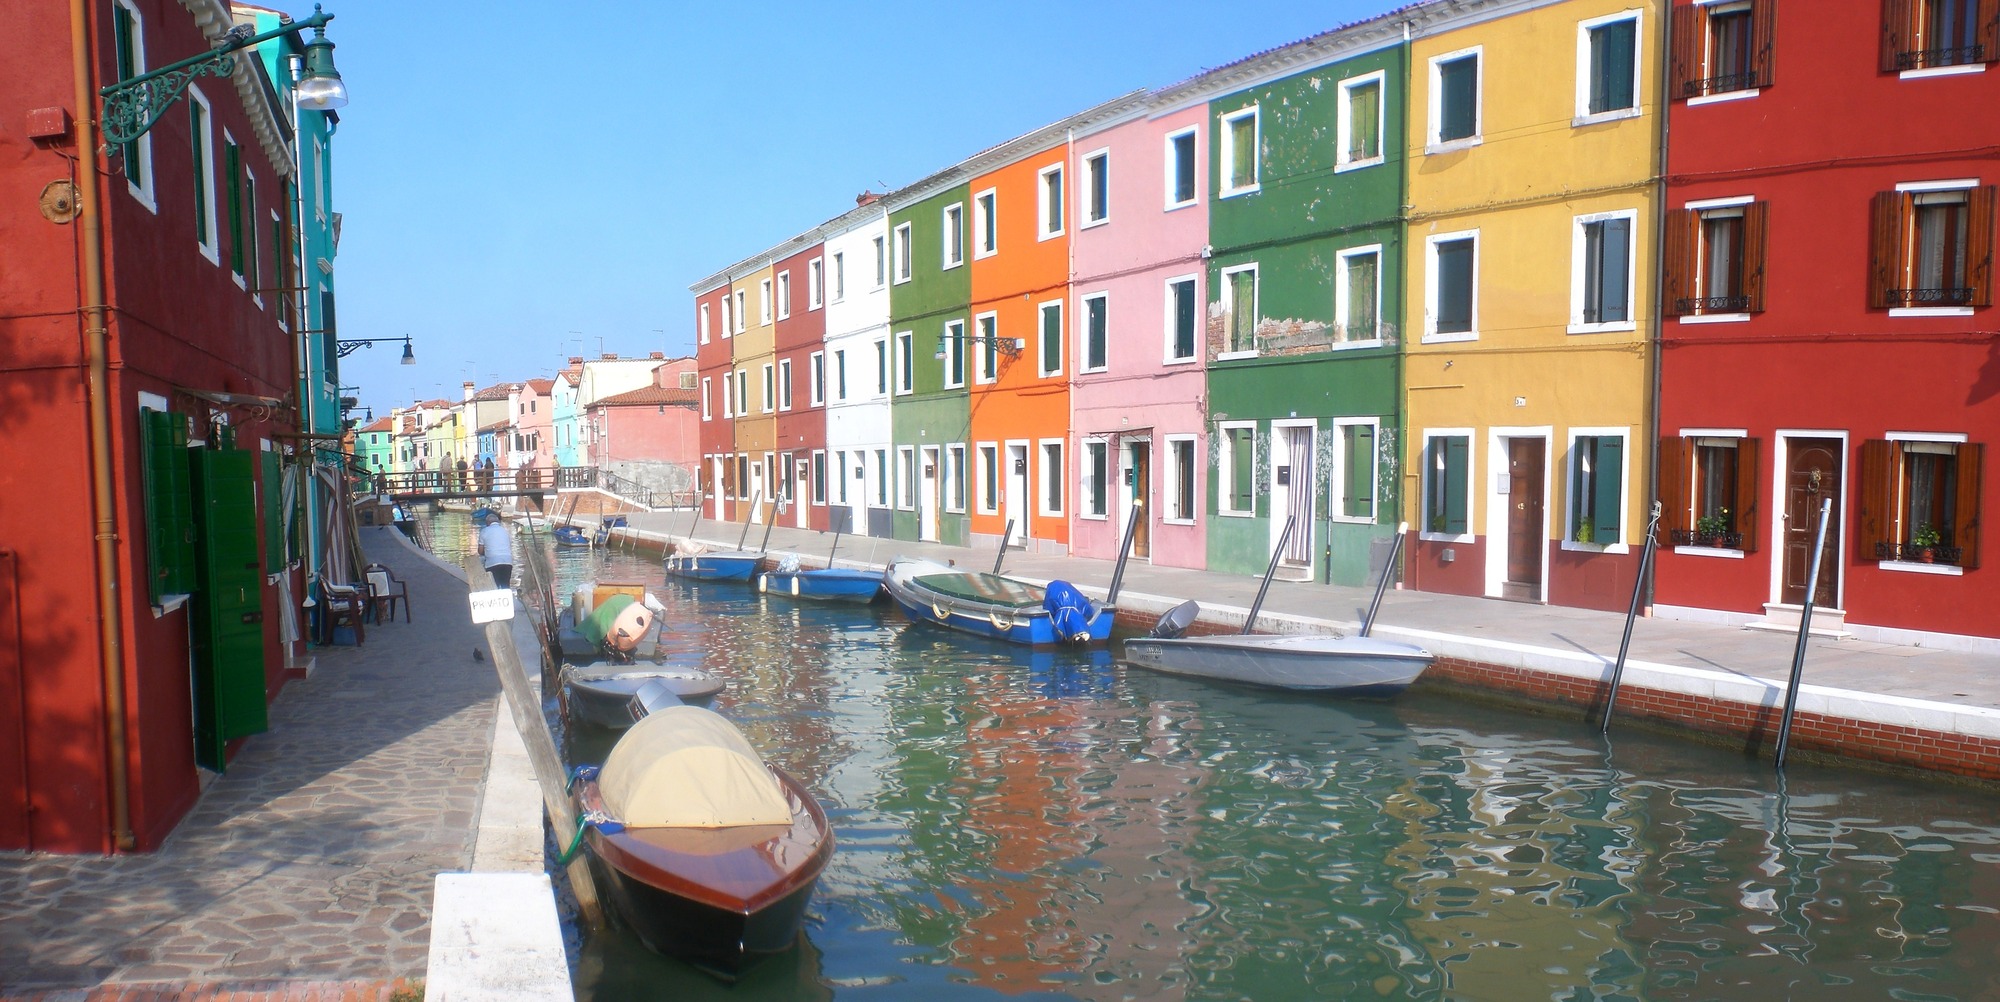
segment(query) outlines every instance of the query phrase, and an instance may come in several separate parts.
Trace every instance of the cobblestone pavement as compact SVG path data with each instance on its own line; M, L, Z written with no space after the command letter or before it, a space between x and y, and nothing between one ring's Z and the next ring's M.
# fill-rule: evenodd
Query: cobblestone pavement
M0 999L68 988L48 998L146 998L139 986L158 986L159 997L226 998L233 989L258 998L386 998L392 978L422 977L427 958L433 879L439 871L468 868L499 685L490 664L472 657L484 638L468 621L464 584L393 537L393 530L362 529L368 556L391 566L409 585L415 621L370 625L365 645L313 648L318 662L309 677L289 683L272 706L269 732L251 737L158 852L109 857L0 853Z

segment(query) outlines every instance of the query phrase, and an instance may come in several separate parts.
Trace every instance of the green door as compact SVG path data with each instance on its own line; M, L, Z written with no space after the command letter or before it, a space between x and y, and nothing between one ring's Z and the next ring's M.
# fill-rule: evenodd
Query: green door
M193 599L194 722L197 763L220 772L225 768L224 747L229 740L267 730L262 602L262 565L258 545L259 515L255 494L256 466L252 453L237 449L190 449L190 479L195 491L197 582Z

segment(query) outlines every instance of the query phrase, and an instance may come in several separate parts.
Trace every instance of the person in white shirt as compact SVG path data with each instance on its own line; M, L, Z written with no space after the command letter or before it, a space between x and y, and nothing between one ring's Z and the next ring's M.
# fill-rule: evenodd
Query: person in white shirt
M498 515L488 515L485 525L479 531L477 548L485 567L493 576L496 586L502 588L509 588L513 561L510 532Z

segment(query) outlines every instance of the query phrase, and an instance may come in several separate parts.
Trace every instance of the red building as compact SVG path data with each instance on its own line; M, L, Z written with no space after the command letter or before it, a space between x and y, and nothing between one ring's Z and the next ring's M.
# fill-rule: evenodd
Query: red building
M102 154L98 88L210 49L233 23L226 3L167 0L90 0L81 53L72 53L70 5L62 0L11 0L0 11L8 55L0 67L0 401L0 757L0 849L103 852L156 848L199 797L202 769L223 770L235 740L266 728L266 706L286 680L286 649L304 580L281 541L287 535L280 486L296 436L293 313L288 227L293 157L284 116L255 58L240 54L233 78L201 77L141 138Z
M735 495L733 396L731 391L733 316L730 284L725 277L719 277L714 287L699 293L696 299L697 348L696 353L699 427L698 444L701 459L697 490L706 501L703 517L727 521L735 517L731 500Z
M788 510L778 518L782 524L825 530L831 528L827 498L825 326L826 290L822 244L815 239L808 247L776 262L774 280L777 299L775 330L778 402L777 425L778 470L776 480L781 497L788 500Z
M1814 623L1868 637L2000 651L2000 582L1982 535L1983 505L1996 486L1982 453L2000 434L2000 310L1994 310L1995 108L2000 108L2000 31L1991 3L1950 0L1828 0L1776 19L1772 0L1711 4L1673 0L1660 418L1664 542L1656 579L1655 606L1666 616L1794 625L1807 591L1819 510L1830 510Z

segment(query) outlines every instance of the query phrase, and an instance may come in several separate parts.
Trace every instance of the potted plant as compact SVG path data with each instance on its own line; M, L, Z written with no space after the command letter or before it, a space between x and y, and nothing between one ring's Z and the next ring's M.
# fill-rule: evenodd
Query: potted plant
M1917 525L1910 537L1910 544L1917 549L1918 562L1933 563L1935 558L1935 548L1941 543L1941 533L1933 523L1923 522Z
M1575 541L1585 543L1594 543L1594 524L1592 519L1585 517L1578 522L1574 535Z
M1730 530L1729 508L1721 507L1714 511L1697 519L1694 526L1695 540L1698 545L1721 545L1722 539Z

